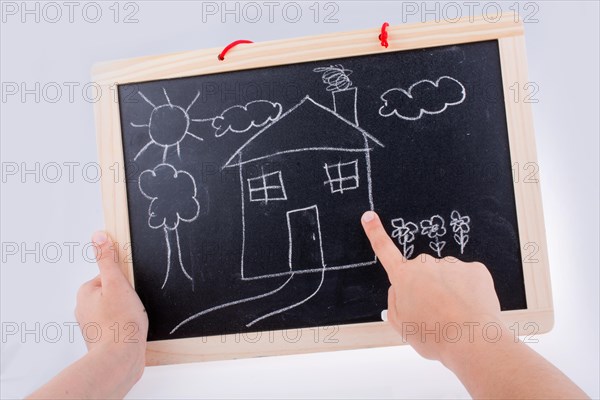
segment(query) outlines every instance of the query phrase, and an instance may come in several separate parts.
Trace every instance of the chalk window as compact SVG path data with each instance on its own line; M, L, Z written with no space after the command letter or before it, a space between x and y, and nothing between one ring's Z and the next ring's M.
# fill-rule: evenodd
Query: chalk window
M346 163L340 163L330 165L326 163L324 166L328 180L323 183L328 184L332 193L342 193L345 191L355 189L359 187L358 160Z
M268 201L283 200L287 200L285 189L283 184L281 171L270 173L268 173L258 177L248 179L248 184L250 197L250 201L261 201L267 203Z

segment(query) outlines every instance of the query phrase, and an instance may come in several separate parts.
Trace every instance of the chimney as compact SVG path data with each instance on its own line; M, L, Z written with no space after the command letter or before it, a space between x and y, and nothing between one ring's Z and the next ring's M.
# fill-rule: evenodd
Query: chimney
M351 122L356 125L358 125L357 112L357 87L353 87L344 89L333 92L334 110L335 113Z

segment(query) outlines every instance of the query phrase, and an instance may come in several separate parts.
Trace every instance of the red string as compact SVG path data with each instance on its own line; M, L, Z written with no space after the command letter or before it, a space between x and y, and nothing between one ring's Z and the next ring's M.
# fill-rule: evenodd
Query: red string
M236 40L225 47L222 51L218 56L219 61L223 61L226 54L230 50L234 47L240 44L248 44L253 42L249 40ZM381 28L381 32L378 37L383 47L388 48L388 34L387 29L390 23L384 22Z
M226 54L231 49L239 44L242 44L253 43L252 41L248 40L236 40L225 47L222 51L218 56L219 61L223 61Z
M384 22L381 28L381 32L379 36L378 37L381 42L381 45L386 48L388 48L388 43L387 38L388 40L388 36L387 27L390 25L386 22Z

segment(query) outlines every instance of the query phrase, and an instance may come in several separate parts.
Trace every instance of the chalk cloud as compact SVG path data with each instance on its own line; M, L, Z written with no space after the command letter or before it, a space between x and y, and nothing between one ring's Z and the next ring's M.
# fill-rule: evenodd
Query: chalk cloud
M435 81L427 80L427 79L416 82L407 89L397 88L392 88L383 93L380 97L383 103L379 110L379 114L384 117L389 117L393 115L401 119L413 121L421 118L425 115L432 115L439 114L447 110L448 107L460 104L466 99L466 90L462 83L456 79L449 76L442 76Z

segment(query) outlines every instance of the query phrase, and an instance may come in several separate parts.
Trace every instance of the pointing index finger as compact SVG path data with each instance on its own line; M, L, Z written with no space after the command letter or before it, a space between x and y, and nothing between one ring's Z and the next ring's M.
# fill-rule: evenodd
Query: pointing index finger
M403 256L385 230L378 215L372 211L367 211L362 215L361 222L364 230L376 255L382 264L389 276L391 273L394 266L400 264Z

